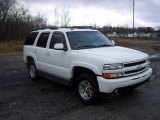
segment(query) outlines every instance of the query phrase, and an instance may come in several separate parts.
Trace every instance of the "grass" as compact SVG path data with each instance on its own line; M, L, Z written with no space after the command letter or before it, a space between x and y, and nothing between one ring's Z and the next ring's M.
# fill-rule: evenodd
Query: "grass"
M0 44L0 56L20 55L22 54L23 48L24 40L12 40L8 41L1 41ZM141 46L143 45L138 43L138 45L136 42L138 39L138 41L141 40L139 41L143 40L141 41L146 40L160 40L160 37L156 38L136 38L132 39L134 38L110 38L112 41L112 39L116 41L115 42L119 45L121 45L125 47L131 47L135 45L136 46ZM129 42L128 40L133 41L135 42L132 42ZM147 43L144 45L146 46L149 44ZM134 40L136 40L136 41L135 41Z
M137 37L133 38L125 37L113 37L112 39L112 37L109 39L113 40L111 39L116 40L122 40L120 39L125 40L160 40L160 37L152 37L154 38L150 37L152 38L148 37Z
M11 40L13 41L9 40L11 41L4 41L0 42L0 56L4 56L15 55L21 55L23 50L23 45L24 41L22 40Z

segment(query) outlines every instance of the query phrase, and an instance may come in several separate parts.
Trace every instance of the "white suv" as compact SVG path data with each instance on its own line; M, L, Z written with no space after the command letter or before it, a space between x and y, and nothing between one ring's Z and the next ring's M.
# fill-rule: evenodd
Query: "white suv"
M100 92L107 93L113 93L123 89L128 88L133 89L141 85L145 82L149 80L152 74L152 70L149 66L150 63L148 55L139 51L114 45L112 41L105 37L103 34L96 30L90 29L62 28L56 29L44 29L32 31L27 38L24 47L24 62L26 63L29 73L30 78L33 80L38 80L38 76L44 76L52 79L64 84L73 85L75 88L78 96L81 101L88 104L97 102Z

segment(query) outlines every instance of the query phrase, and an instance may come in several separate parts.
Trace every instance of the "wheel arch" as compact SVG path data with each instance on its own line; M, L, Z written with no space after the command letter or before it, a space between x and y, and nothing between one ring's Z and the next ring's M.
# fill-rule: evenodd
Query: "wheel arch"
M26 56L26 63L28 63L32 60L35 61L33 57L31 56Z
M72 75L71 80L73 85L75 85L76 81L76 79L78 76L79 75L82 73L85 73L93 75L95 77L98 75L95 73L96 72L91 69L83 66L74 66L72 69ZM97 82L97 81L96 80L96 82Z
M29 55L26 55L25 60L26 62L24 63L28 64L29 61L32 60L34 61L36 66L37 66L37 60L35 56L31 54L27 54Z

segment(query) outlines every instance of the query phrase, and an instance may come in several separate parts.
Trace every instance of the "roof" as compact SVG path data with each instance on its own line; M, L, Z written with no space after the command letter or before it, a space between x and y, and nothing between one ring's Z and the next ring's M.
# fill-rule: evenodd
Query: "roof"
M47 32L58 31L65 32L78 31L96 31L98 30L90 29L85 29L71 28L61 28L53 29L48 28L44 29L34 30L31 32Z

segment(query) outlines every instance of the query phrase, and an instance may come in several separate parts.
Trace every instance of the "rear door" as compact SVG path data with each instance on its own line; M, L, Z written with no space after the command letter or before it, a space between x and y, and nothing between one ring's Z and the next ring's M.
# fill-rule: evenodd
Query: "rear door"
M47 68L47 62L46 64L47 59L46 55L47 57L47 52L46 48L47 44L50 34L50 32L44 32L42 33L41 33L37 42L35 51L34 51L36 55L38 67L39 70L46 72Z

